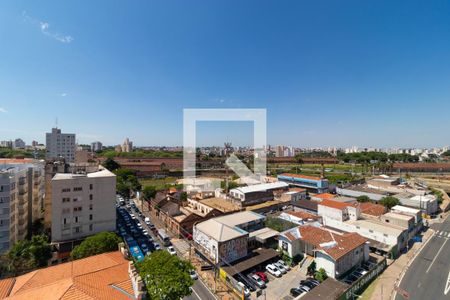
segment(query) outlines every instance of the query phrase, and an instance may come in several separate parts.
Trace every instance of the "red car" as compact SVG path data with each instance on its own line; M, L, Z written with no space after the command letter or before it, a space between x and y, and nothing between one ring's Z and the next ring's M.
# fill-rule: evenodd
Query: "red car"
M268 279L265 273L263 272L255 272L256 275L261 278L264 282L268 282Z

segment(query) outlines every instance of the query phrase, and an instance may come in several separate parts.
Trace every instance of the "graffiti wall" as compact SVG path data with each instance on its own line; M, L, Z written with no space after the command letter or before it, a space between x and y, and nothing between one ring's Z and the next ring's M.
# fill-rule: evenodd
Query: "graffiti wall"
M242 236L244 237L239 237L235 239L220 243L219 246L219 259L229 263L246 256L247 255L247 251L248 237L246 236Z

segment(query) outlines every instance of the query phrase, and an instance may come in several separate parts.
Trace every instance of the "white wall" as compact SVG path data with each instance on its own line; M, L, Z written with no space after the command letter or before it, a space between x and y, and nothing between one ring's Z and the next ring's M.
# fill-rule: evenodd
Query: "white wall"
M194 226L193 231L193 241L200 246L204 253L210 257L215 263L218 263L218 242L210 237L199 230Z
M341 221L341 222L347 219L347 215L346 210L342 210L322 205L321 206L319 202L318 209L318 215L324 217L339 221Z

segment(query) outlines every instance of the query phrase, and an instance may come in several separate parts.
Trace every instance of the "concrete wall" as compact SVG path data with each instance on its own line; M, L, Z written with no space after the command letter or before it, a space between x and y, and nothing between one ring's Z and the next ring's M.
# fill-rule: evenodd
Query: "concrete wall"
M52 180L52 242L58 242L81 238L95 234L104 231L114 231L116 223L116 212L115 208L116 192L116 180L115 176L107 177L88 177L84 176L71 179L57 180ZM81 191L74 191L74 188L81 188ZM68 199L63 203L63 198ZM66 188L69 192L63 192ZM81 211L74 210L81 208ZM92 194L92 200L89 199ZM90 188L92 183L92 189Z

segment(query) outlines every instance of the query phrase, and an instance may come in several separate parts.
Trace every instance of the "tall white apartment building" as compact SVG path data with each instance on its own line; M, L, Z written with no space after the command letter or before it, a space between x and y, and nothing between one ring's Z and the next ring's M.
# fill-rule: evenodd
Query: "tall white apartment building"
M56 128L52 128L52 133L46 133L46 158L49 159L59 158L61 157L65 159L67 163L74 162L75 158L76 144L76 138L75 134L71 134L61 133L61 129Z
M52 242L56 243L81 239L94 234L105 231L114 231L116 226L116 176L108 170L104 169L93 173L83 174L57 173L52 180L52 201L51 230Z
M27 163L23 162L19 163L9 159L2 159L0 163L0 253L7 252L15 242L25 239L31 235L32 223L38 219L42 218L44 190L44 169L42 164L38 163Z
M91 144L91 151L94 152L102 150L103 145L102 144L101 142L97 141L92 143Z

